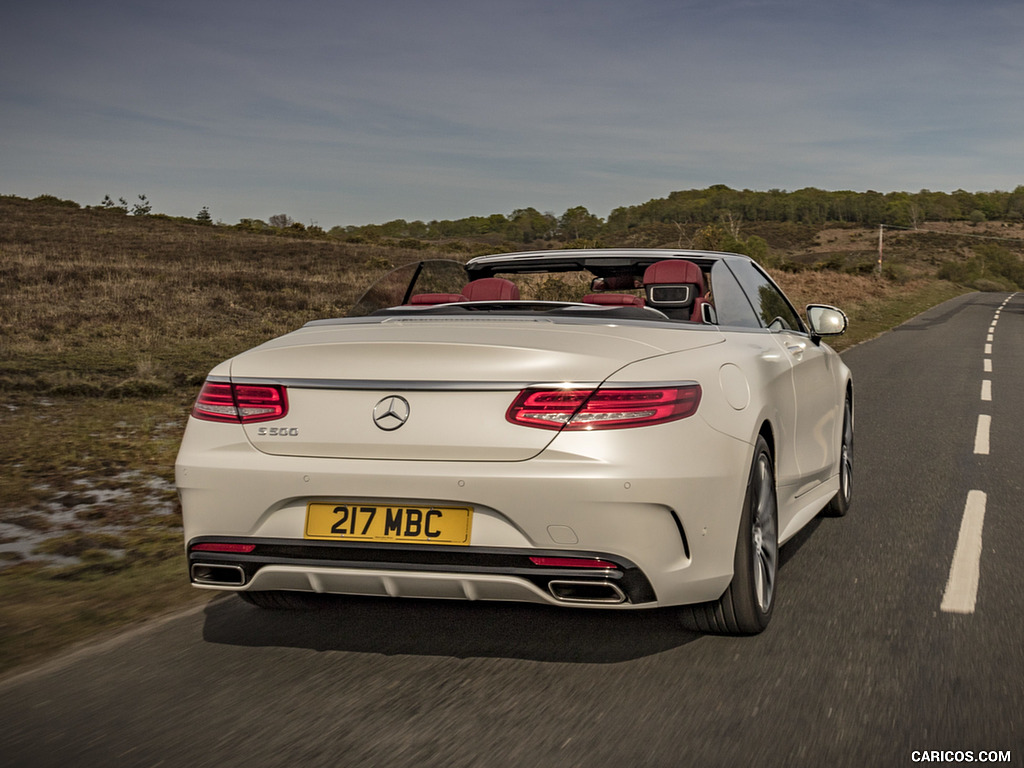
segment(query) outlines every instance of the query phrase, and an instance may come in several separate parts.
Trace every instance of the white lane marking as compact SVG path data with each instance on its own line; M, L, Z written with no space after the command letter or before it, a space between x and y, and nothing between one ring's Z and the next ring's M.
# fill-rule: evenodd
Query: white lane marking
M992 343L991 345L990 343L985 345L985 349L984 354L988 355L992 354Z
M990 333L988 333L986 341L991 343L994 339L994 334Z
M957 542L954 552L949 575L941 606L943 612L971 614L975 611L980 571L980 562L982 551L982 533L987 497L983 491L972 490L968 494Z
M986 414L980 414L978 418L975 441L974 453L978 455L989 455L990 442L989 440L991 423L991 416Z
M981 396L981 401L992 401L992 394L991 381L986 379L982 381Z
M992 361L989 357L983 360L984 364L984 372L988 373L992 373Z

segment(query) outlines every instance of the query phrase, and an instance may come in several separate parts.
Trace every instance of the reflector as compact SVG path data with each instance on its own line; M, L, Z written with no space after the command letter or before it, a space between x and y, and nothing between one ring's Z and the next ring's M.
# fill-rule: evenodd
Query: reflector
M547 567L584 568L609 569L617 569L617 566L611 562L598 559L559 557L535 557L531 556L530 559L535 565Z
M197 551L204 551L234 553L251 553L255 548L256 544L230 543L224 543L209 542L193 545L190 550Z

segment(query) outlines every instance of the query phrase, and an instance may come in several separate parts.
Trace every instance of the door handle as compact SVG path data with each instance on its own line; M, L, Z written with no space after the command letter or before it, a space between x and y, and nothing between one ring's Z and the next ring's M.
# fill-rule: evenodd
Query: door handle
M802 359L802 356L805 350L805 346L802 344L786 344L787 349L794 357L798 359Z

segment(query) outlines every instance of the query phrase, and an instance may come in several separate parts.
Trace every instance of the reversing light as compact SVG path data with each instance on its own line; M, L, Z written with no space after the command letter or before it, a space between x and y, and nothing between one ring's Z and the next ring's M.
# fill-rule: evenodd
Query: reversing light
M505 418L512 423L544 429L577 431L627 428L654 425L682 419L695 414L700 402L702 389L696 382L678 385L655 387L579 389L533 388L522 390L508 410Z
M227 553L250 553L255 550L256 544L232 543L226 543L209 542L197 544L191 547L191 551L203 551Z
M288 407L285 387L279 385L245 384L211 381L204 382L191 414L196 418L209 421L236 423L251 423L281 419L287 414Z

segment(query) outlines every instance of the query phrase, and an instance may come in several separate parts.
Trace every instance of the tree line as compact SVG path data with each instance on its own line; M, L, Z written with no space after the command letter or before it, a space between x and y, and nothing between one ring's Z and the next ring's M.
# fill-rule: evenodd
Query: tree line
M582 205L567 209L561 216L531 208L518 209L507 215L473 216L455 220L411 221L399 219L381 224L332 228L331 235L374 239L382 237L428 240L492 235L511 242L532 242L538 240L574 241L621 235L659 223L691 228L733 222L778 222L818 225L835 222L872 226L882 225L914 227L929 221L1024 221L1024 184L1011 191L971 192L960 190L948 193L923 190L918 192L832 191L810 188L790 192L777 189L765 191L737 190L721 184L706 188L672 192L667 197L613 209L606 220L591 213Z
M926 222L1024 221L1024 184L1011 191L936 192L925 189L918 192L834 191L806 188L790 192L778 189L762 191L732 189L724 184L706 188L676 191L663 198L613 209L605 220L581 206L573 206L560 215L527 207L503 214L428 221L398 219L380 224L334 227L327 232L315 224L303 225L285 214L276 214L267 222L247 218L234 225L237 229L275 232L298 236L331 236L349 241L391 239L423 242L464 238L527 244L540 241L599 245L603 242L631 242L647 230L658 230L694 244L723 232L737 240L741 224L769 222L818 226L833 223L875 227L879 225L914 228ZM108 194L97 207L125 214L151 215L152 206L144 194L132 207L123 197L115 202ZM208 207L203 207L194 220L205 225L213 223ZM38 201L78 204L44 195Z
M717 220L729 212L747 221L758 221L820 224L835 222L875 226L881 224L912 227L927 221L1024 220L1024 184L1011 192L996 191L971 193L960 189L951 193L922 190L916 193L902 192L879 192L829 191L807 188L791 192L775 189L767 191L735 190L721 184L706 189L674 192L667 197L640 205L615 209L608 218L608 225L617 230L636 224L672 221L683 223L705 223Z

